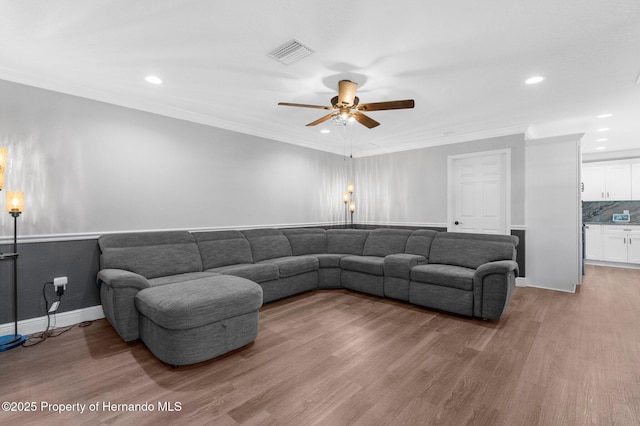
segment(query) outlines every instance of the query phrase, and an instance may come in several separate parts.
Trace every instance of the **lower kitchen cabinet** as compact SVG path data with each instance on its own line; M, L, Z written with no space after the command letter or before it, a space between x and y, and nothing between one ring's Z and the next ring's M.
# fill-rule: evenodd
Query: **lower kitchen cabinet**
M606 224L603 228L603 260L612 262L635 263L640 263L640 226L623 226L617 225L607 226Z

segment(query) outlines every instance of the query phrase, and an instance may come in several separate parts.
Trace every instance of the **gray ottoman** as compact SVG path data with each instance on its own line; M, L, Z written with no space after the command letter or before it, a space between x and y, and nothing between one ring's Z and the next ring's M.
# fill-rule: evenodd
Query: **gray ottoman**
M244 278L220 275L200 278L189 281L148 288L138 292L135 298L135 305L139 313L139 331L141 339L154 355L163 362L174 366L192 364L207 360L241 347L253 341L257 337L259 311L263 301L262 288L257 284Z

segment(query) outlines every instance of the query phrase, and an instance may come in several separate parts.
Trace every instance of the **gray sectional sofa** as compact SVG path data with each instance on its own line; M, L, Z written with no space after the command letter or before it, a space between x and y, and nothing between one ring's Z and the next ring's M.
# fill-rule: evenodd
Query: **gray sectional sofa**
M200 232L174 231L104 235L98 240L101 251L101 269L98 275L102 305L106 318L125 341L141 338L156 356L167 363L178 365L202 361L240 347L256 338L258 309L264 303L315 289L343 288L464 315L496 320L502 316L511 298L518 270L516 259L517 236L470 234L415 230L381 228L372 230L297 228L293 229L264 229ZM206 339L212 329L216 330L216 343ZM206 314L206 310L222 310L224 315ZM242 327L235 327L239 317L243 318ZM233 309L233 305L244 305L246 309Z

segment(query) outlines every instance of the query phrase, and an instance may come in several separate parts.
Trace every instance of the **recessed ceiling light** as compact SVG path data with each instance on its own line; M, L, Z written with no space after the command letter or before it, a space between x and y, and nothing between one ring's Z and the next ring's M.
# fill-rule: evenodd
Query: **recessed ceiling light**
M148 83L156 85L162 84L162 80L158 77L153 75L148 75L150 76L145 77L145 79Z
M601 128L597 129L598 132L602 132L610 130L609 128Z
M600 147L596 147L596 150L603 150L607 148L603 146L598 146Z
M607 138L601 138L596 140L598 141L596 142L604 142L608 140Z
M524 82L529 85L534 84L536 84L542 82L545 78L546 77L540 76L533 76L529 78Z
M320 133L327 134L331 132L329 129L323 129L319 131L322 132Z
M601 114L596 117L601 118L608 118L614 115L611 113L603 113L605 114Z

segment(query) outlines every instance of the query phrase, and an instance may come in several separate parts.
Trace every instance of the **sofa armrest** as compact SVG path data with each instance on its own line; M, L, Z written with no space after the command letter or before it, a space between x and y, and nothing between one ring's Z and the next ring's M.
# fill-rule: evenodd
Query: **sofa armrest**
M409 281L410 277L410 270L415 266L427 264L427 260L424 256L411 254L405 254L402 253L398 254L393 254L385 256L383 265L384 271L384 276L391 277L403 278Z
M515 286L515 279L518 273L518 266L516 262L511 260L504 260L485 263L477 268L474 275L474 316L495 320L499 319L505 310L512 296Z
M497 261L486 263L481 265L477 268L475 273L474 280L480 280L486 276L492 274L506 274L512 271L517 278L518 274L518 266L516 262L512 260L503 260L501 261Z
M97 278L98 284L100 287L100 295L103 311L108 321L118 333L124 341L131 341L139 338L138 321L138 313L135 307L135 296L140 290L150 287L148 280L144 277L140 275L129 271L118 269L104 269L99 271Z
M97 278L99 286L105 284L113 288L124 288L128 287L140 290L150 287L148 280L144 277L133 272L119 269L104 269L99 271Z

